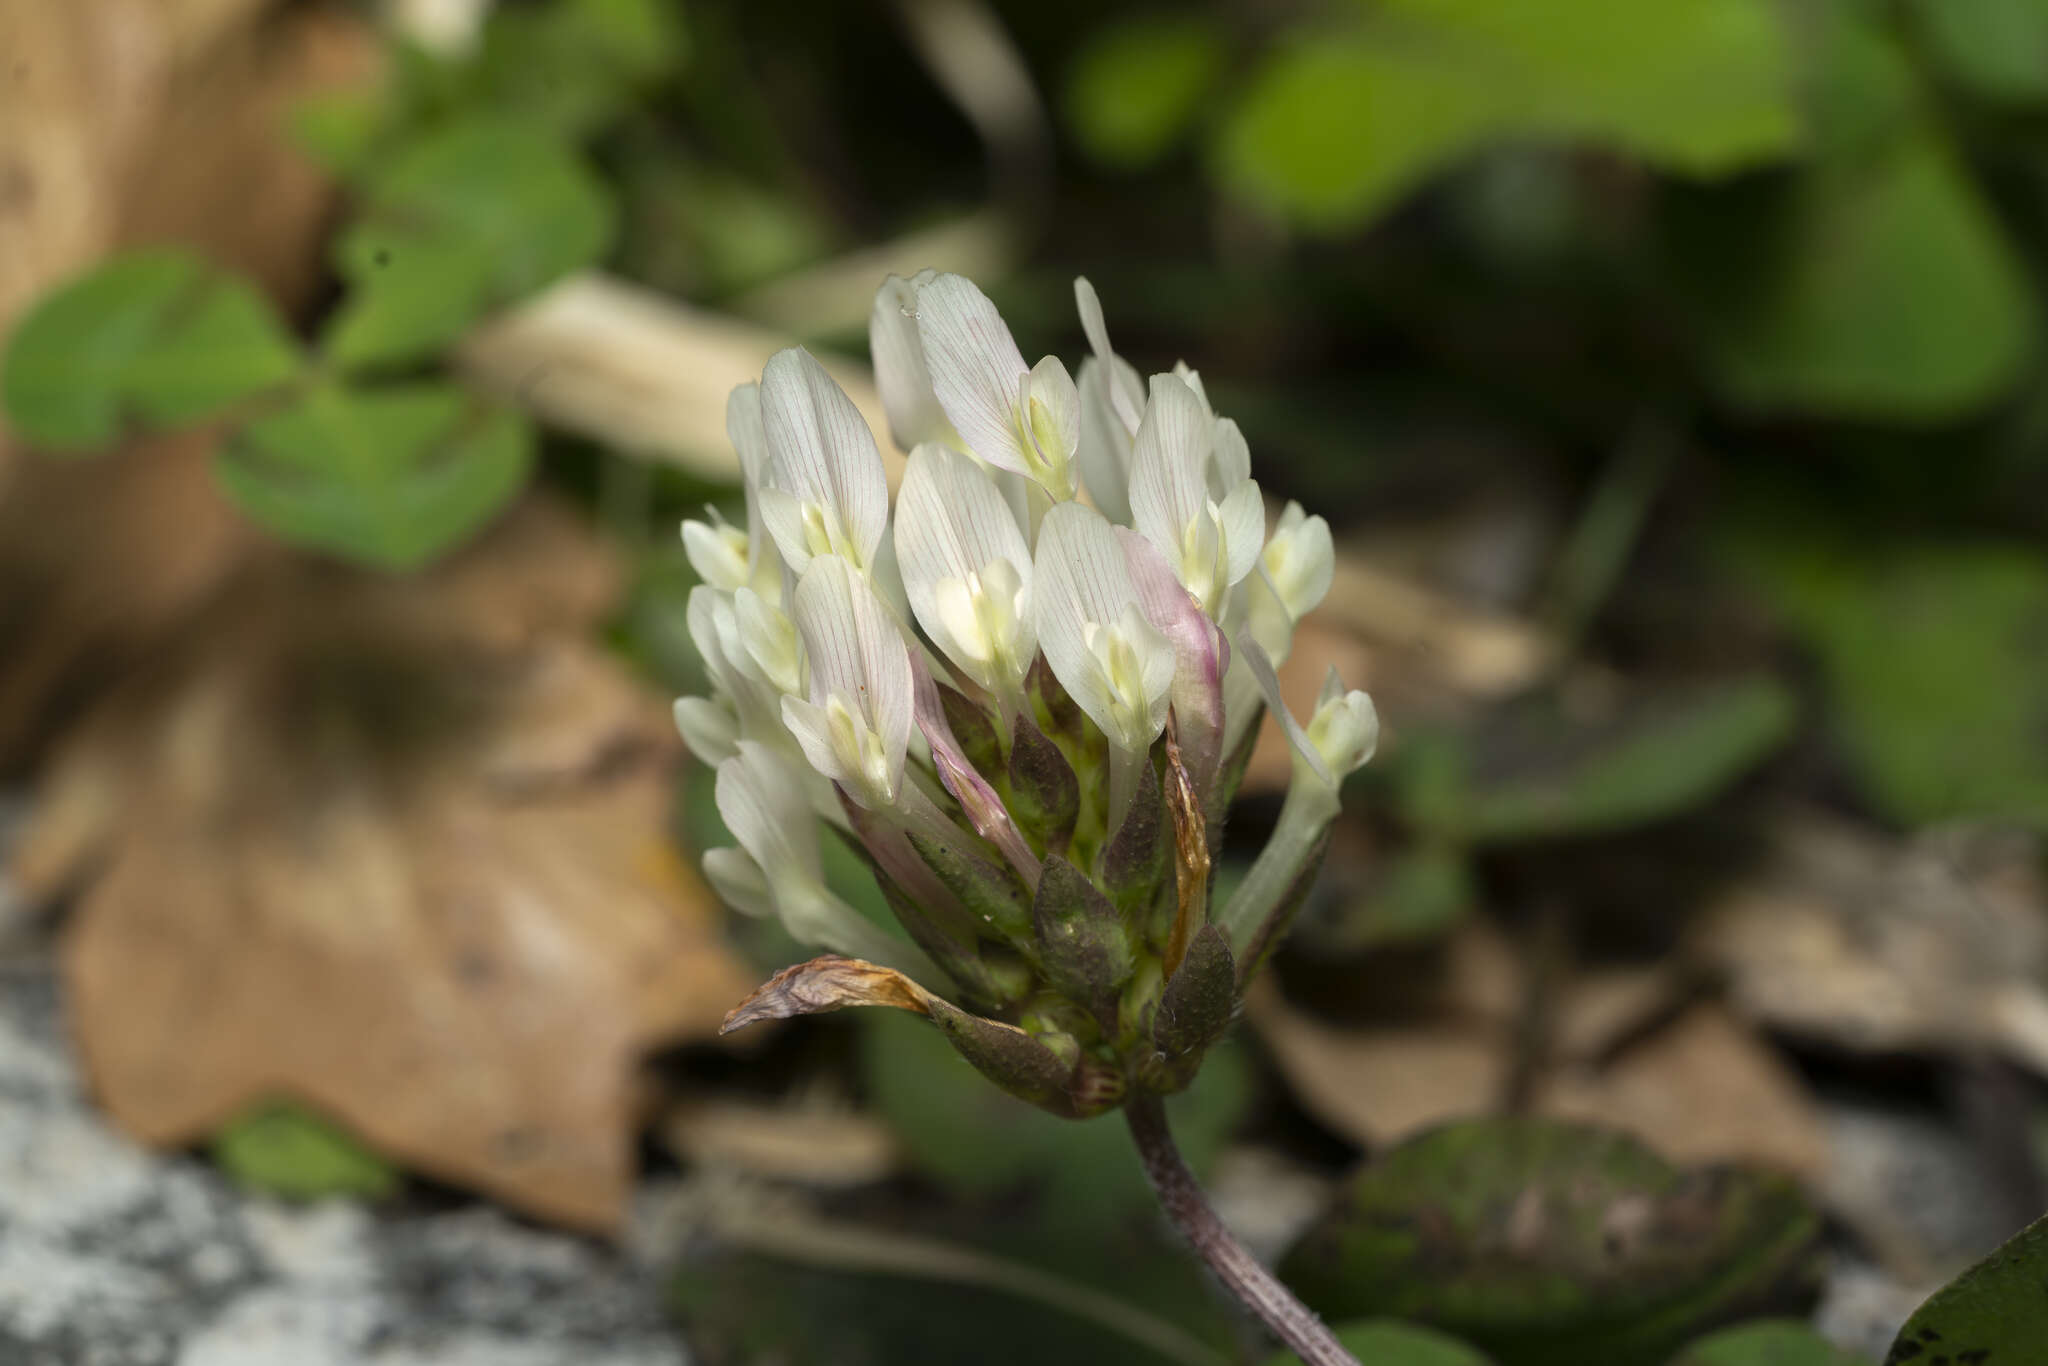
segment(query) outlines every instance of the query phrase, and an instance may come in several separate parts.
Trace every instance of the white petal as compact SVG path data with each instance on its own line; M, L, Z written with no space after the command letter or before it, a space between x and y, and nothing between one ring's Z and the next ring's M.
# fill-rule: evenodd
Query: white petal
M1109 342L1103 310L1092 284L1084 277L1077 277L1075 283L1077 308L1095 360L1109 371L1104 382L1104 394L1128 437L1134 434L1141 417L1144 404L1144 386L1135 369L1117 357Z
M742 849L728 847L709 850L703 855L702 866L708 880L721 899L735 910L754 918L773 919L776 915L776 906L767 880L759 864Z
M1228 418L1216 418L1212 430L1213 446L1212 493L1221 498L1250 477L1250 454L1247 442L1236 422Z
M760 387L757 383L747 382L735 387L729 396L726 412L726 430L739 460L744 482L750 488L757 487L765 478L769 462L769 445L764 423Z
M699 697L681 697L673 703L673 712L676 726L690 751L701 763L714 767L737 753L738 723L730 708L712 699Z
M911 453L899 494L894 534L906 590L917 621L953 662L988 688L1019 679L1037 651L1028 611L1031 579L1030 551L1008 505L987 472L970 457L927 443ZM987 656L963 647L977 626L966 584L983 578L997 562L1006 562L1016 576L1023 608L1015 638L1008 642L1012 677L1006 681L984 676ZM970 614L961 622L945 611L947 598L957 598L956 609Z
M1234 660L1241 660L1256 680L1267 706L1279 724L1296 758L1297 782L1304 766L1318 784L1334 790L1337 782L1323 756L1287 708L1281 693L1279 680L1270 658L1248 632L1241 632L1232 642Z
M1138 613L1138 601L1121 546L1111 525L1096 510L1076 502L1053 506L1041 526L1035 561L1034 602L1038 639L1051 670L1079 706L1114 743L1129 750L1149 745L1159 731L1155 724L1147 735L1128 713L1132 699L1117 692L1093 642L1106 627L1126 633L1126 643L1136 654L1143 686L1157 681L1155 657L1165 655L1168 681L1171 675L1172 646ZM1166 685L1160 682L1156 695L1158 719L1163 724ZM1143 700L1149 713L1156 697L1148 688Z
M1024 381L1020 409L1035 459L1032 472L1057 502L1073 498L1078 491L1078 471L1075 459L1079 445L1080 407L1077 387L1062 362L1055 356L1046 356L1033 368Z
M888 521L888 488L878 449L859 411L819 363L802 348L789 348L770 358L762 382L762 405L775 486L829 514L844 542L823 547L806 540L788 541L786 524L768 523L783 556L794 568L826 549L849 558L861 571L869 568Z
M1130 498L1134 525L1185 576L1183 537L1210 501L1206 472L1212 432L1207 408L1193 390L1173 375L1153 375L1150 396L1133 448Z
M1248 479L1240 482L1226 495L1218 509L1218 522L1223 535L1227 561L1225 584L1232 587L1243 580L1259 562L1264 529L1264 505L1257 483Z
M917 312L924 357L938 402L971 452L990 464L1020 473L1030 472L1016 413L1020 378L1029 372L1012 337L990 300L973 284L959 275L941 274L918 290Z
M918 291L936 277L933 271L925 270L908 279L890 274L877 292L869 323L869 339L877 385L896 445L907 452L921 442L957 440L934 392L921 341L918 316Z
M1083 480L1093 502L1111 521L1126 524L1130 521L1129 476L1132 432L1124 426L1111 399L1106 367L1092 356L1082 361L1077 383L1081 411L1077 460Z
M815 557L796 587L791 611L810 667L809 700L817 708L827 708L836 698L879 740L886 775L833 773L842 782L857 777L868 779L868 795L887 801L900 783L912 721L913 704L911 666L900 626L867 582L838 556ZM822 719L804 714L805 727L815 729ZM785 722L790 716L789 698L784 701ZM806 737L791 724L801 743Z
M815 881L823 874L815 819L806 802L801 774L760 743L741 741L735 755L719 765L714 792L719 813L736 840L776 884L786 875L797 874Z
M743 537L721 519L714 522L687 519L682 523L681 534L687 560L703 581L720 590L730 592L748 583L750 575L748 548Z

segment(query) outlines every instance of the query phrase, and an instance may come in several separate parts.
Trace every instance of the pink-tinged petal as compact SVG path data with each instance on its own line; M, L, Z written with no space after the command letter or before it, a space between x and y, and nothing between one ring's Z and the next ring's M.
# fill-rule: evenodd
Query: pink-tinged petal
M912 658L916 724L926 740L941 781L958 802L977 832L996 846L1028 885L1035 890L1042 869L992 785L971 765L947 721L934 679L921 660Z
M1231 652L1219 628L1182 585L1165 559L1151 543L1132 529L1119 527L1115 531L1122 546L1141 612L1173 645L1175 664L1170 699L1177 725L1182 756L1199 798L1205 803L1222 766L1225 723L1223 683Z

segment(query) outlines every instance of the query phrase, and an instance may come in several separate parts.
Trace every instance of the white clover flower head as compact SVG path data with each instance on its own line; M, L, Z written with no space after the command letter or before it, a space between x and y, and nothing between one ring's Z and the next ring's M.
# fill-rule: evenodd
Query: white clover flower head
M1074 378L1056 355L1029 364L989 298L963 277L928 271L883 282L870 317L870 341L892 440L909 455L893 502L875 436L822 364L800 348L779 352L727 408L748 502L744 528L712 513L683 527L684 546L701 579L687 614L713 694L676 703L676 722L694 755L717 768L717 804L738 845L706 854L706 876L739 911L778 917L798 938L918 980L855 1000L839 966L803 992L783 984L745 1018L874 1001L918 1009L938 1020L970 1059L1011 1089L1063 1114L1107 1109L1132 1087L1177 1089L1228 1017L1159 1009L1160 992L1199 990L1227 1005L1289 916L1316 865L1343 777L1372 756L1379 726L1369 698L1332 680L1305 727L1284 711L1275 672L1299 620L1330 590L1334 554L1328 525L1290 502L1270 532L1244 433L1214 411L1200 374L1182 363L1147 378L1111 348L1101 303L1086 279L1074 291L1090 353ZM1295 777L1275 835L1224 908L1207 904L1207 855L1261 714L1274 713L1295 752ZM868 920L824 885L820 826L831 825L865 852L907 939ZM1158 850L1178 850L1175 872L1162 874Z

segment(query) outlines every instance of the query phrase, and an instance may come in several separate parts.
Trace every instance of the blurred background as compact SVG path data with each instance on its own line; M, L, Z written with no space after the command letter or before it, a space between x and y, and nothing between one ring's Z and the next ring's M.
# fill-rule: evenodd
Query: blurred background
M739 505L723 399L785 344L823 356L889 444L867 365L866 318L881 277L931 267L972 275L1000 304L1026 355L1084 355L1071 279L1096 283L1119 351L1147 372L1186 358L1249 437L1262 488L1330 519L1338 583L1288 664L1297 708L1334 664L1385 720L1297 934L1176 1117L1227 1218L1327 1313L1434 1323L1500 1363L1663 1362L1713 1324L1790 1314L1873 1361L1924 1293L2048 1207L2048 936L2038 835L2048 826L2048 4L2038 0L1037 0L392 0L0 0L0 1363L480 1363L1258 1362L1264 1353L1160 1226L1120 1123L1056 1121L995 1094L916 1021L881 1011L715 1041L724 1011L799 950L770 925L728 917L695 873L724 832L666 706L704 683L685 630L681 517ZM1232 822L1232 855L1257 851L1288 767L1270 734ZM1573 1215L1501 1244L1477 1210L1533 1190ZM1400 1145L1448 1120L1471 1120L1476 1166ZM1424 1248L1334 1236L1356 1226L1430 1229ZM852 855L832 872L847 897L886 915Z

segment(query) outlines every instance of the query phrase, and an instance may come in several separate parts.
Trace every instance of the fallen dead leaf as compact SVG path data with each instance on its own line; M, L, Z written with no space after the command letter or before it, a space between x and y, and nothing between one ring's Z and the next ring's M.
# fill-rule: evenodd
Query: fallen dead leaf
M902 1163L901 1147L889 1126L873 1116L842 1108L719 1100L688 1100L674 1106L660 1128L669 1147L680 1157L698 1165L814 1187L843 1188L873 1183L892 1175Z
M1759 1023L1862 1051L1952 1051L1996 1047L2038 1072L2048 1073L2048 998L2039 985L2048 966L2048 898L2040 881L2038 844L2023 834L1966 829L1937 830L1902 842L1819 814L1799 813L1775 822L1776 844L1766 866L1734 888L1701 920L1694 943L1698 955L1727 977L1734 1006Z
M1247 1012L1297 1098L1310 1113L1337 1132L1376 1150L1447 1119L1489 1111L1499 1104L1508 1079L1509 1053L1501 1031L1472 1021L1440 1020L1407 1025L1335 1026L1294 1008L1265 977L1258 979L1247 998Z
M116 1123L147 1143L191 1143L257 1099L282 1093L316 1105L401 1161L543 1217L594 1230L616 1226L631 1179L634 1060L651 1045L708 1036L754 980L722 943L711 898L667 838L677 746L664 709L586 638L615 581L604 555L565 512L529 502L472 547L428 574L393 580L279 555L231 584L166 657L107 696L53 758L44 799L16 851L12 873L28 895L80 894L61 949L69 1009L92 1082Z
M1576 1066L1552 1077L1537 1100L1538 1113L1613 1127L1635 1134L1671 1161L1684 1165L1729 1161L1756 1162L1814 1181L1824 1173L1827 1160L1826 1136L1819 1113L1798 1077L1775 1052L1720 1004L1701 1003L1631 1048L1606 1068Z
M1408 1018L1335 1021L1289 1003L1267 979L1254 987L1246 1009L1301 1104L1332 1129L1372 1149L1384 1148L1443 1121L1505 1108L1519 1067L1534 1062L1529 1106L1536 1114L1598 1122L1635 1133L1676 1162L1757 1161L1812 1178L1825 1164L1825 1137L1818 1114L1798 1078L1754 1029L1712 1000L1685 1004L1690 985L1679 970L1664 966L1603 966L1574 971L1556 990L1548 1012L1548 1060L1523 1058L1529 965L1500 931L1475 918L1451 936L1436 969L1437 982L1410 990Z

